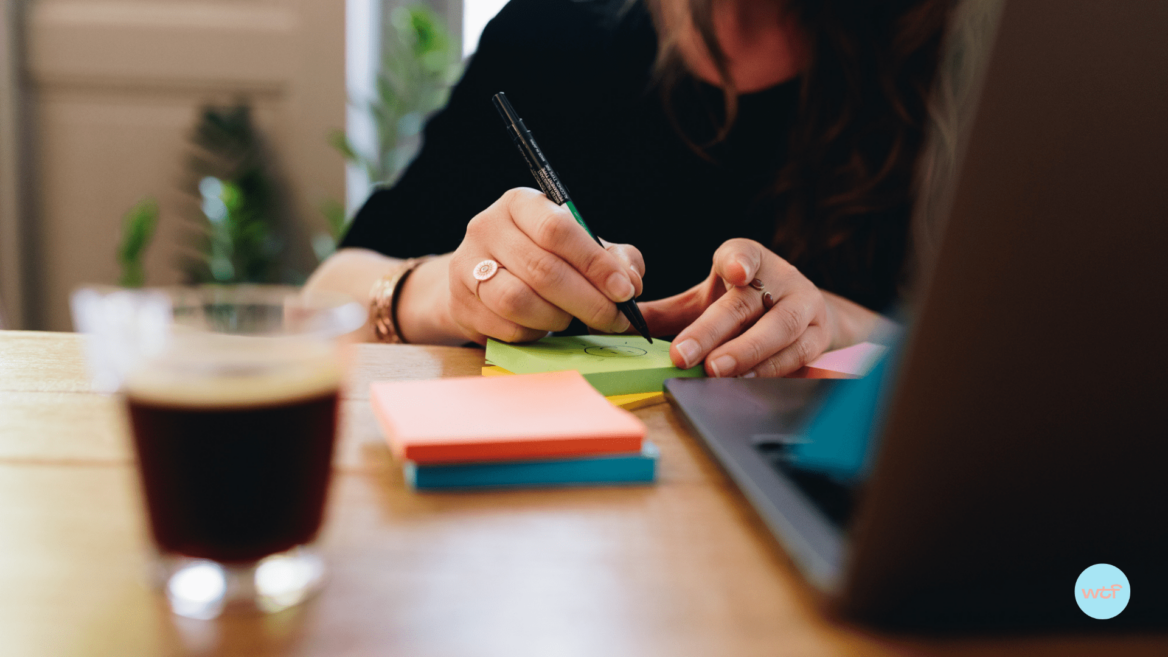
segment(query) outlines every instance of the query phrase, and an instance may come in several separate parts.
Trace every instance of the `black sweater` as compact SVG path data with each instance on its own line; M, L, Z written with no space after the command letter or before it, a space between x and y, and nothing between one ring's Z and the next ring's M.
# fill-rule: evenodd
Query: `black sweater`
M738 116L728 138L701 154L689 144L709 141L723 101L717 88L689 79L678 86L671 99L673 123L651 76L658 43L651 19L641 2L630 5L622 0L512 0L485 29L479 47L448 103L426 126L422 150L395 187L375 192L359 212L342 243L401 257L453 251L463 239L466 223L511 188L536 185L491 103L493 93L505 91L570 191L577 206L596 234L612 242L630 243L642 250L646 263L643 299L656 299L682 292L708 276L714 251L726 240L743 236L769 245L780 213L765 192L785 162L788 137L798 104L798 80L741 97ZM873 281L867 279L853 289L838 285L831 290L877 309L891 301L896 281L882 281L875 287L888 292L872 296Z

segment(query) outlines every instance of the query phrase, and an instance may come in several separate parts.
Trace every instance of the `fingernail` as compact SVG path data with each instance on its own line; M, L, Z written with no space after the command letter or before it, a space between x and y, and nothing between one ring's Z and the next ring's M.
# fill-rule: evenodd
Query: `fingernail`
M688 339L677 345L677 350L685 362L685 368L688 369L694 365L701 351L700 346L694 339Z
M751 262L743 255L736 255L734 259L742 267L745 277L749 280L753 274L752 269L753 267Z
M634 288L627 275L619 273L613 273L607 280L606 285L609 293L613 300L620 302L632 298L634 292Z
M741 375L741 378L754 378L758 375L755 371L751 370Z
M714 359L710 364L716 378L727 376L733 371L736 366L736 360L731 356L727 354Z
M617 327L615 328L614 333L623 333L629 329L631 325L630 321L622 314L618 315Z

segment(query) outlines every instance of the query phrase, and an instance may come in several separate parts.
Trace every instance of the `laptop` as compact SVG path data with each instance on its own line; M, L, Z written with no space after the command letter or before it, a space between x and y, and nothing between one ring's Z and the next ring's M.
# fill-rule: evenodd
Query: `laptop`
M1032 0L1002 4L957 167L945 190L922 189L948 217L936 256L894 352L870 376L856 381L679 379L666 382L666 394L834 613L866 624L925 631L1168 628L1168 38L1168 3ZM1082 586L1089 566L1110 564L1125 576L1126 608L1106 621L1089 616L1078 597L1119 597L1114 588Z

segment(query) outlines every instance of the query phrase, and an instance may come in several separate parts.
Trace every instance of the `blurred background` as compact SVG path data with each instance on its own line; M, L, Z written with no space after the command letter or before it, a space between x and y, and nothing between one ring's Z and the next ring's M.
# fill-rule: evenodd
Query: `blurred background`
M326 256L373 185L392 184L416 151L424 118L442 105L486 23L506 0L4 0L0 35L0 328L71 330L67 294L83 282L134 286L208 282L269 282L297 284Z

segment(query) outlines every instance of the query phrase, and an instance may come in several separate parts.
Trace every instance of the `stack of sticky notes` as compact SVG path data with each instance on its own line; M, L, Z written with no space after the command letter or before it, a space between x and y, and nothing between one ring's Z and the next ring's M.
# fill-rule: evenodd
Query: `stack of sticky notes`
M547 337L531 343L510 344L488 339L486 351L487 367L483 367L483 375L490 376L573 370L578 372L613 404L630 409L664 401L663 382L669 378L705 376L701 366L685 370L674 367L669 356L670 342L658 339L651 343L639 336L607 335L603 336L567 336Z
M646 428L632 413L612 405L575 370L536 374L495 377L470 377L415 381L379 382L371 384L371 402L394 456L403 463L407 480L418 490L495 487L571 485L611 483L644 483L654 481L658 451L644 439Z

